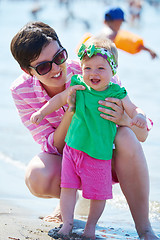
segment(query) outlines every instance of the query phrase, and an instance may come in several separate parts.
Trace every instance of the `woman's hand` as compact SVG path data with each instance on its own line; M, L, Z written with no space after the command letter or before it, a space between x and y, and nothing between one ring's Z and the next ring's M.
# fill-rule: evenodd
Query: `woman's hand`
M148 135L147 126L144 128L140 128L134 125L132 127L131 121L132 121L130 117L125 113L123 107L122 102L120 99L112 98L108 98L104 101L99 101L99 104L103 105L98 108L98 110L103 113L101 113L100 116L105 119L109 120L115 123L120 126L126 126L130 128L134 132L136 136L139 141L144 142L146 139ZM109 107L113 109L112 110L110 109L103 108L103 106ZM108 114L110 115L105 115Z
M98 102L101 106L97 109L101 112L103 112L99 115L103 118L109 120L117 124L122 126L127 124L127 117L125 113L124 112L123 105L121 100L116 98L106 98L105 101L101 101L101 100ZM110 109L104 108L103 106L112 108ZM110 115L105 115L108 114Z

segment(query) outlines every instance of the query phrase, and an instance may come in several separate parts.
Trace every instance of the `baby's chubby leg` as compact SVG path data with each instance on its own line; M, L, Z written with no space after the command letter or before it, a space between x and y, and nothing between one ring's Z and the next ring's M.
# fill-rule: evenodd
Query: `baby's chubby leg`
M62 188L61 191L60 201L60 205L62 217L63 225L61 229L60 229L58 233L64 235L69 235L73 227L74 211L75 206L76 202L76 195L77 189Z
M83 236L87 238L95 239L95 231L96 225L98 221L101 216L105 206L106 200L90 200L90 210L87 222L85 227Z

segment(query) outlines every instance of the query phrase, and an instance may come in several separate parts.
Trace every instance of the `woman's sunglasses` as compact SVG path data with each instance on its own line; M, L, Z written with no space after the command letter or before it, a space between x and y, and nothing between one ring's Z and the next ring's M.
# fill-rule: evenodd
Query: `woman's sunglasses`
M36 67L28 66L33 69L40 75L44 75L48 73L52 68L52 66L53 62L57 65L61 65L62 64L66 61L68 57L68 53L67 53L66 49L62 48L63 49L59 49L61 50L55 54L52 60L52 61L46 61L39 64Z

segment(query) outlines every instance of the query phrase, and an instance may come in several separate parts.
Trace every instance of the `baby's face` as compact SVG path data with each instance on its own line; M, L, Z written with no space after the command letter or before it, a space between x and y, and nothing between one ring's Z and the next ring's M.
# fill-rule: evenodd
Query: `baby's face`
M96 56L98 55L94 56L90 57L92 58L88 58L88 57L82 60L82 68L83 78L85 83L92 88L97 91L102 91L106 89L113 76L111 68L107 60L100 56Z

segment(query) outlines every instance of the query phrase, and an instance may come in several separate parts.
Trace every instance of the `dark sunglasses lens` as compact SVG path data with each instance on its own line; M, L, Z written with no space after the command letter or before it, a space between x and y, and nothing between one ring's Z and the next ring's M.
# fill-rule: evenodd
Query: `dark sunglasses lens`
M54 63L58 65L59 65L65 62L66 61L68 56L66 50L65 49L63 50L57 54L54 58Z
M45 62L47 63L43 63L39 65L38 65L36 69L39 75L44 75L50 71L52 67L52 63L50 62Z

